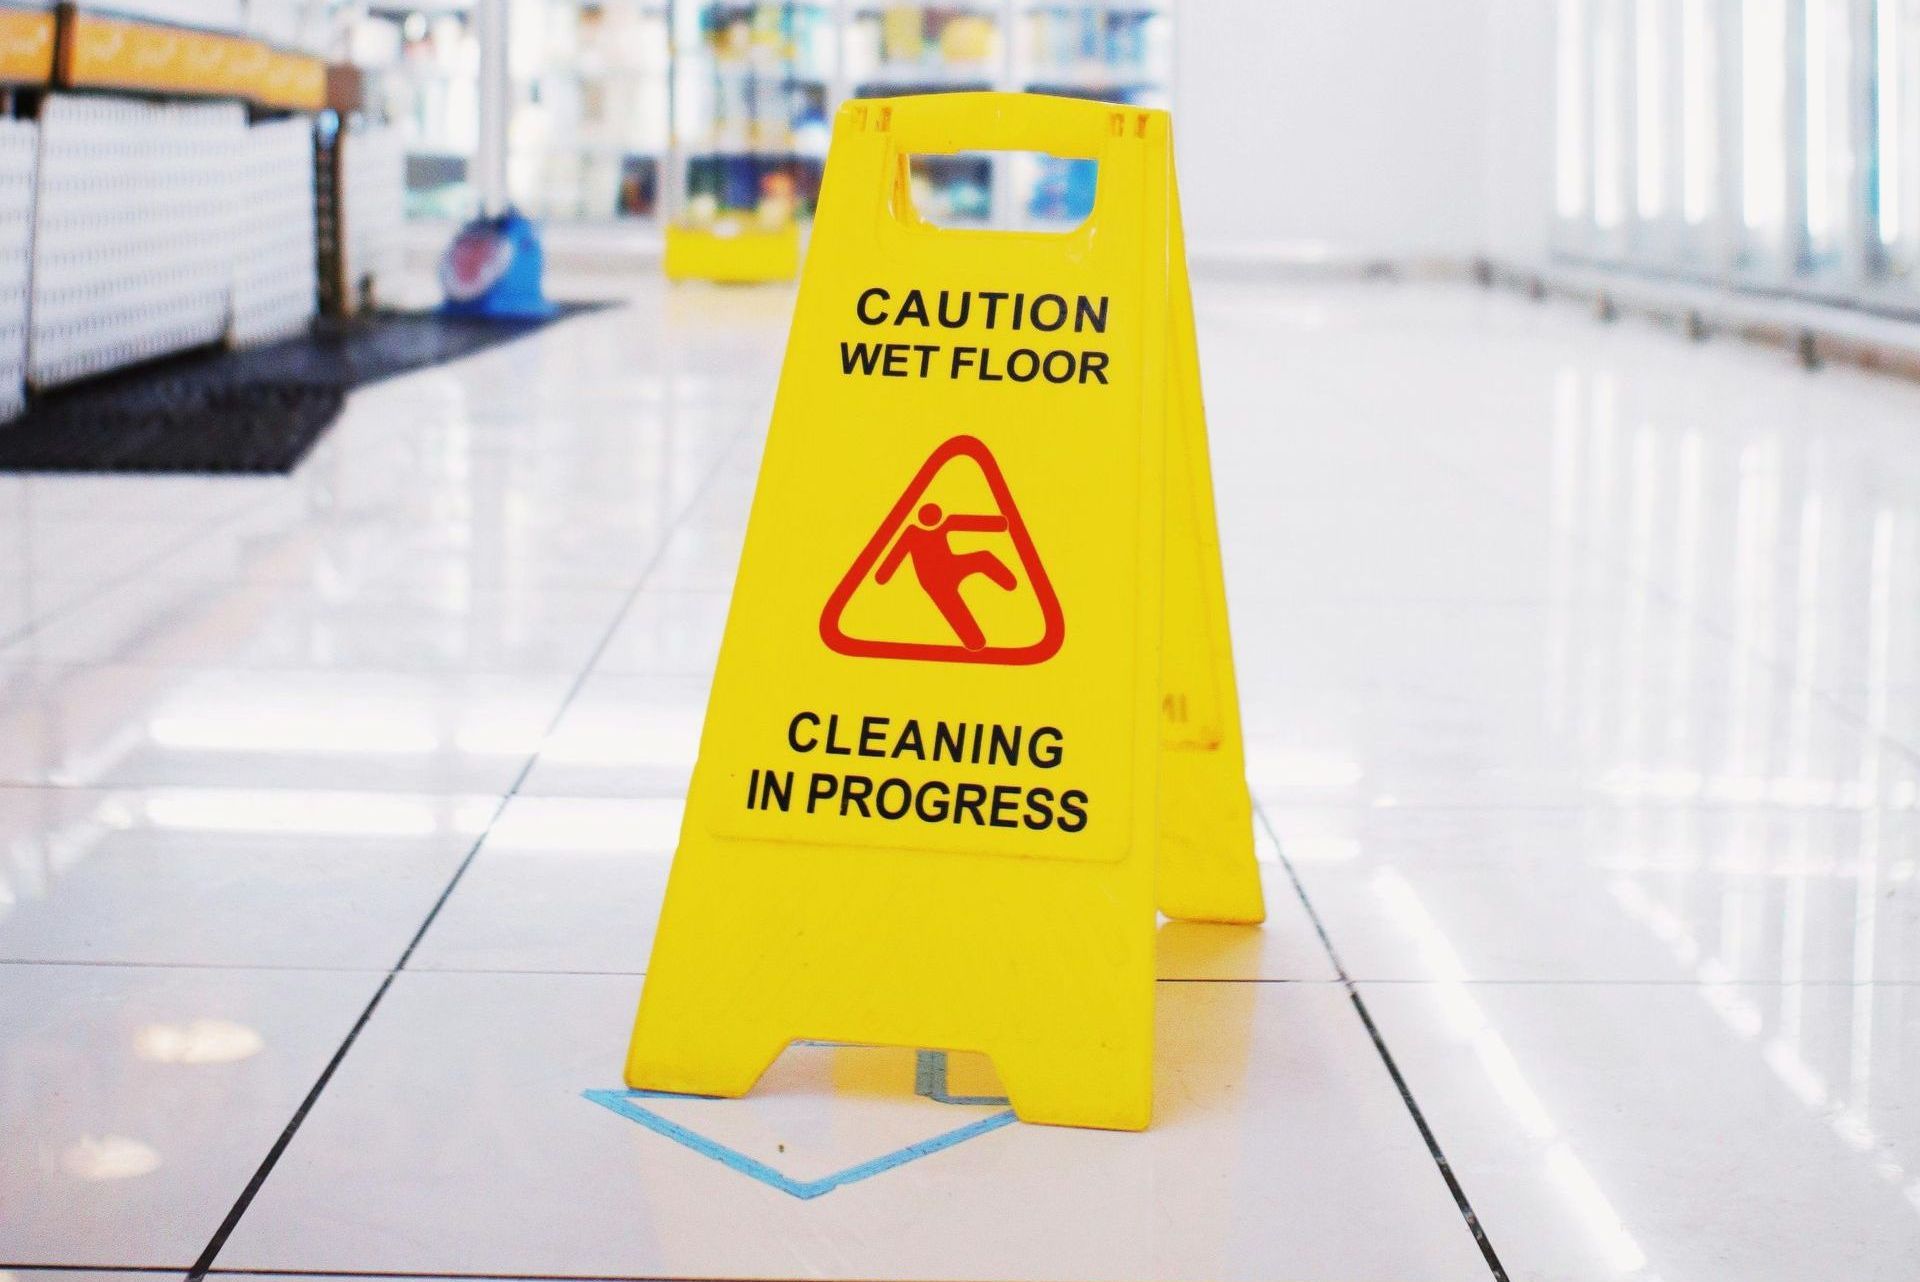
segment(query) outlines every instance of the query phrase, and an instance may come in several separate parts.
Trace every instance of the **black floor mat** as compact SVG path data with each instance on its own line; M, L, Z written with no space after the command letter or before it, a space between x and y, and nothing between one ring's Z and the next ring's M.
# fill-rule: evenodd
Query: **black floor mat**
M445 317L433 313L381 314L350 320L322 319L310 335L240 352L208 349L182 354L35 396L23 416L0 425L0 472L168 472L281 474L292 471L336 418L348 392L359 386L468 355L602 305L564 305L553 320L508 322Z

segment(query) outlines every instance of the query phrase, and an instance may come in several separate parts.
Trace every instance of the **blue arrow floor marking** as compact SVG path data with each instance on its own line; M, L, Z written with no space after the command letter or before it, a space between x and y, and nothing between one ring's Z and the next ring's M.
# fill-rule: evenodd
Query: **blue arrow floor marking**
M1017 1119L1010 1109L813 1181L798 1181L760 1161L676 1123L638 1102L647 1099L700 1098L653 1091L590 1089L583 1092L583 1097L686 1147L773 1188L803 1200L819 1197L837 1188L864 1180L1011 1124ZM940 1066L940 1096L944 1096L944 1059Z

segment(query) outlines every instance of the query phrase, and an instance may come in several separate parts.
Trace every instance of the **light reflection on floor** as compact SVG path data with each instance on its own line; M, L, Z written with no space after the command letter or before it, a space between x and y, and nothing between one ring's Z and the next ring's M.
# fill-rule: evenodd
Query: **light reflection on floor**
M1458 288L1199 282L1198 304L1222 532L1272 923L1257 936L1168 925L1162 932L1158 1124L1144 1137L997 1126L807 1198L794 1192L961 1128L903 1052L796 1049L750 1100L654 1109L704 1150L582 1098L613 1086L680 812L791 303L783 291L659 290L467 362L366 390L295 478L0 478L0 1154L0 1268L189 1269L216 1243L215 1268L305 1272L639 1277L1440 1279L1490 1277L1489 1249L1515 1279L1920 1277L1920 405L1920 388L1836 368L1810 376L1780 357ZM230 1233L221 1225L377 993L384 994ZM966 1063L948 1093L992 1098L991 1067ZM1407 1098L1486 1235L1475 1242Z

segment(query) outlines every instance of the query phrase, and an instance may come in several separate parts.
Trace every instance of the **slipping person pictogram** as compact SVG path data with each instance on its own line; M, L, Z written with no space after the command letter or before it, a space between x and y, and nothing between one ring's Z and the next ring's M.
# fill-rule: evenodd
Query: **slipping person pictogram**
M1006 518L997 515L957 514L945 517L939 504L928 502L917 511L918 523L908 526L876 573L875 581L883 586L891 580L904 561L910 560L918 582L969 652L984 649L985 637L959 590L970 577L981 576L1008 592L1018 584L1015 575L990 551L955 553L949 542L950 534L966 532L1003 532L1009 527Z
M1058 652L1065 633L1060 605L996 460L979 439L960 435L945 442L926 460L831 596L820 619L821 637L834 652L851 656L1014 665L1042 663ZM850 600L865 581L884 588L909 564L915 581L955 635L951 642L850 635L842 619ZM1013 646L987 634L961 592L966 583L977 576L1010 593L1025 583L1039 609L1042 635ZM924 496L945 467L962 458L976 466L998 511L950 513ZM957 551L951 542L955 534L1003 534L1011 545L1017 567L990 550Z

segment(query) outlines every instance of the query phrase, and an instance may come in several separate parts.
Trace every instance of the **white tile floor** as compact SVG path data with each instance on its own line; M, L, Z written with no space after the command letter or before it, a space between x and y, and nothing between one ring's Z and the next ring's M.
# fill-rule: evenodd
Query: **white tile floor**
M704 707L790 303L783 291L659 290L469 361L367 390L290 480L0 478L0 1281L171 1274L914 1279L1480 1279L1544 1282L1914 1282L1920 1258L1920 387L1643 329L1462 288L1201 283L1198 300L1219 498L1271 917L1264 931L1163 927L1156 1127L1140 1137L1008 1125L988 1066L887 1051L794 1047L748 1101L636 1100L624 1115L584 1094L614 1087Z

